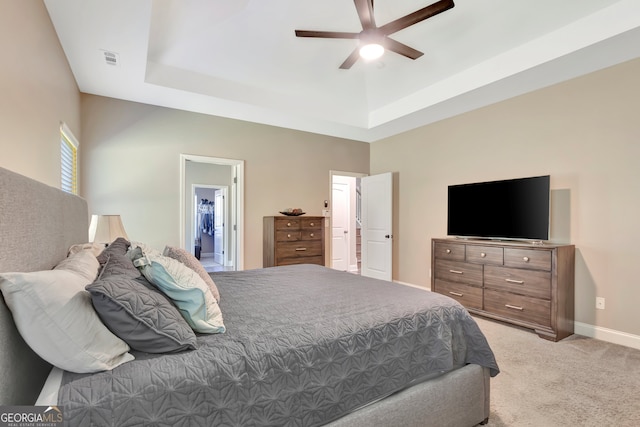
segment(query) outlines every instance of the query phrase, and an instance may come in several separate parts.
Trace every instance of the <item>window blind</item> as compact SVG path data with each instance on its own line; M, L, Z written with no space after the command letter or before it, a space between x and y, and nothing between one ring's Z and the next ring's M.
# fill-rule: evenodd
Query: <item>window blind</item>
M61 190L74 194L77 194L77 180L78 176L77 154L78 142L65 124L62 124L60 129L61 139L60 147L61 157Z

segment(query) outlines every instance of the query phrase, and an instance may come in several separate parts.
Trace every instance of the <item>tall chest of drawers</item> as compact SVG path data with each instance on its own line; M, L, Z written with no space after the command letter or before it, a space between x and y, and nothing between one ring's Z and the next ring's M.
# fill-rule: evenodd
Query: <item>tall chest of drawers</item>
M518 243L448 239L432 239L432 273L431 286L433 291L452 297L466 307L470 313L506 322L533 330L542 338L557 341L574 333L574 298L575 246L567 245Z
M325 265L324 217L306 216L293 217L283 216L268 216L263 218L263 267L269 267L296 264L312 264Z

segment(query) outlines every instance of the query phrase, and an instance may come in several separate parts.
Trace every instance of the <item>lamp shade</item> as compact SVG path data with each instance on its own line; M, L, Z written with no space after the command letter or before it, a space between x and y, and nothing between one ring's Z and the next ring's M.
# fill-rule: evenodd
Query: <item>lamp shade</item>
M89 228L89 241L96 243L110 244L119 237L122 237L128 240L128 237L123 226L120 215L92 215L92 216Z

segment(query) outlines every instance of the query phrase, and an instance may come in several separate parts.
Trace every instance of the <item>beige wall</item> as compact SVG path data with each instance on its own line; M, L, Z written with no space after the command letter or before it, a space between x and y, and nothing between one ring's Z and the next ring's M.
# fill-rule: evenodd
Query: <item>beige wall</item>
M630 62L418 129L371 145L371 173L397 171L395 214L395 279L429 287L430 238L446 236L447 185L452 184L550 174L552 191L552 216L551 239L576 244L576 321L640 336L640 288L637 259L640 230L640 60ZM606 298L606 310L595 310L595 296Z
M75 135L80 139L80 94L45 7L41 1L2 1L0 16L0 50L1 54L0 81L0 109L1 147L0 166L30 177L55 187L60 187L60 122L64 121Z
M245 160L245 211L244 268L262 267L262 217L276 214L286 207L302 207L309 215L321 215L324 200L330 199L330 170L369 173L369 144L221 118L83 94L82 98L83 154L81 160L84 166L83 185L89 190L86 195L92 212L121 214L130 239L143 241L161 250L165 244L179 245L179 154L186 154Z

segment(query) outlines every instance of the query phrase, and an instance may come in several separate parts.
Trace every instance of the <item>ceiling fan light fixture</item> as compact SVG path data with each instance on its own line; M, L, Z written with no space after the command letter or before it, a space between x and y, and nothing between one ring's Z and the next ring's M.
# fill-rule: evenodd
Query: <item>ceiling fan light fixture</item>
M360 48L359 53L362 58L366 60L372 60L380 58L384 52L384 47L377 43L367 43Z

